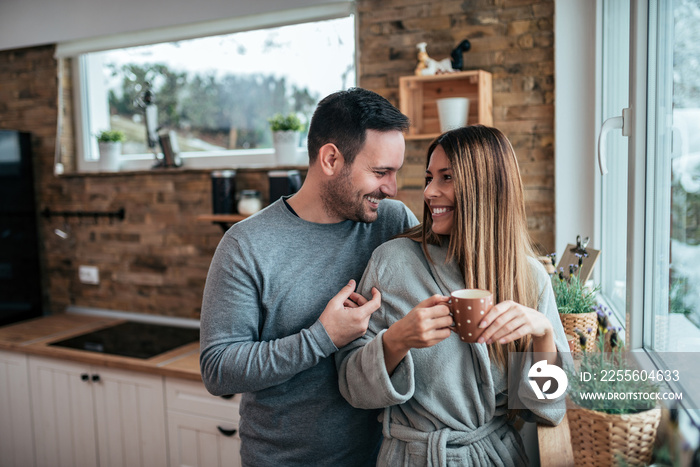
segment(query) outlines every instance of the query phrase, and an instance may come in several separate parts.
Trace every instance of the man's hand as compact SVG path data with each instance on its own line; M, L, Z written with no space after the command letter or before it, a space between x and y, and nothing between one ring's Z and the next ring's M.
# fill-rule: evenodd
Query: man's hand
M367 330L370 317L381 305L381 294L376 288L372 288L372 300L367 300L361 295L354 292L355 288L355 281L351 280L341 291L330 300L319 319L336 347L341 348L356 339L364 335Z

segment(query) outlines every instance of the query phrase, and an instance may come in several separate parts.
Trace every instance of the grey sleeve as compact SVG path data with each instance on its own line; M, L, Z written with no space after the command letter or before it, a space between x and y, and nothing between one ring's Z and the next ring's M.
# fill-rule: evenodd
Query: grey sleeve
M259 290L255 264L241 248L236 239L226 234L217 248L210 267L204 291L200 325L200 364L203 381L208 391L215 395L222 395L257 391L283 383L302 371L314 366L322 359L329 356L337 350L321 323L317 321L310 327L292 335L269 341L261 341L260 335L263 323L264 310L259 298Z
M338 373L340 392L347 401L356 408L369 409L382 408L403 403L409 400L415 391L414 368L410 351L391 376L387 373L383 352L383 335L388 326L384 316L384 304L372 315L367 332L364 336L352 342L338 351L335 356L336 366ZM359 293L368 297L373 286L380 288L374 258L369 263L358 288Z

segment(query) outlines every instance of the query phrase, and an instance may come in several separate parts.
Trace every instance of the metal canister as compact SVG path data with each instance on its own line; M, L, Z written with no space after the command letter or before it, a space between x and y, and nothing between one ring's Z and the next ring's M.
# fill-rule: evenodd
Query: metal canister
M232 214L237 212L236 207L236 183L235 179L236 175L236 170L219 170L211 173L212 189L212 206L214 214Z
M284 196L296 193L300 188L302 184L301 176L299 170L277 170L268 172L269 184L269 200L271 204L282 196Z

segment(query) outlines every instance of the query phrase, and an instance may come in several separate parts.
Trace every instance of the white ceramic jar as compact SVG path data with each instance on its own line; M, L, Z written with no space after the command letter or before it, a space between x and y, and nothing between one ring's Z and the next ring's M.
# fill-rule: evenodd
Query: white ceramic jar
M242 215L251 215L259 211L262 207L261 193L256 190L242 190L240 193L240 197L237 206L238 213Z

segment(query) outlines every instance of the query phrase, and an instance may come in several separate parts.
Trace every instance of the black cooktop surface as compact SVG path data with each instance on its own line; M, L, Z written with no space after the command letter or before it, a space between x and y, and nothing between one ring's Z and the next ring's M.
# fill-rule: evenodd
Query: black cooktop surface
M199 340L199 329L129 321L111 327L77 336L50 344L56 346L135 358L147 359L181 346Z

